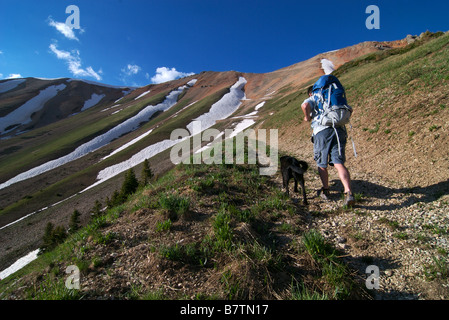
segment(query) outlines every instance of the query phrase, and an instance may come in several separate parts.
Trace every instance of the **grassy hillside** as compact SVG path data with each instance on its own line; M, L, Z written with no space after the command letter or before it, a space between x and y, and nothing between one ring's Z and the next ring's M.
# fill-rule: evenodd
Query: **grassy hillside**
M350 139L346 149L347 162L352 178L354 192L362 195L363 203L357 205L355 212L327 215L320 223L322 233L333 239L335 243L345 247L349 256L373 261L388 271L381 299L393 299L404 298L403 292L410 292L409 299L447 299L448 270L449 262L449 225L446 213L449 209L448 195L449 185L449 81L448 77L449 33L432 35L425 33L421 41L391 52L382 51L359 58L343 66L336 72L347 91L348 99L353 108L352 129L348 131L356 146L357 157L354 156ZM288 97L275 97L272 101L279 101L271 107L273 111L269 125L264 122L261 126L267 128L273 123L279 123L280 149L300 159L313 163L313 150L310 141L310 124L302 122L302 114L298 110L306 95L305 86ZM335 200L342 188L335 170L330 169L331 190L336 193ZM319 202L309 206L309 210L322 212L333 211L335 204L328 205ZM317 190L322 186L316 175L309 175L308 187ZM356 263L362 275L367 265ZM428 269L440 275L428 277ZM349 241L342 244L337 241L343 238ZM300 113L294 117L287 116Z
M348 99L354 110L350 134L357 148L358 157L353 157L350 143L346 151L357 199L355 208L341 208L340 185L336 176L331 172L332 203L324 203L315 195L321 184L313 165L309 123L304 123L300 106L306 95L306 86L294 88L290 84L270 97L260 111L257 126L268 129L279 129L279 153L292 155L312 165L305 177L310 206L303 206L296 194L290 199L283 194L279 173L272 177L261 176L256 165L180 165L136 192L123 204L117 205L94 217L86 227L68 237L66 241L12 276L0 282L0 299L315 299L370 299L371 295L364 290L365 266L373 264L383 267L383 298L407 295L410 290L413 297L447 298L449 235L449 226L445 213L448 209L449 171L448 135L449 129L449 34L425 34L420 40L404 48L372 53L342 66L336 73L347 90ZM81 290L65 290L65 267L75 265L81 270ZM190 116L197 116L227 91L223 89L188 110ZM174 122L168 121L156 131L165 136L172 129L186 124L186 118L175 118ZM170 120L173 114L196 99L188 99L165 115L163 120Z
M207 111L213 103L219 100L228 91L224 89L215 94L203 99L185 111L186 115L182 117L178 117L167 121L175 113L187 105L189 100L180 102L175 107L144 124L130 136L137 136L153 127L155 128L150 136L132 145L125 150L99 163L100 158L123 144L124 139L132 140L128 136L113 142L103 149L96 152L92 155L73 162L63 168L52 171L45 180L38 190L34 184L28 186L32 192L26 194L22 194L26 187L2 200L4 207L0 209L0 216L15 215L22 215L59 201L63 198L73 195L74 191L78 192L95 182L98 171L115 163L128 159L130 154L134 154L147 146L165 139L170 139L170 133L176 128L183 127L194 118ZM75 148L74 141L78 143L87 141L86 137L92 137L91 133L87 135L88 130L103 130L107 123L109 128L123 121L149 104L156 104L164 99L166 92L165 92L130 105L117 115L123 114L117 120L106 117L93 124L88 123L75 130L71 131L57 139L52 139L30 147L35 148L43 158L48 160L53 153L63 154L61 150L71 150ZM30 165L34 159L37 165L42 160L35 157L24 157L23 152L34 154L33 149L27 149L4 159L9 165L5 166L9 173L14 172L22 168L25 161ZM77 124L83 123L84 118L78 119L74 117L63 121L70 121ZM70 167L78 168L73 171ZM60 127L65 125L57 123ZM87 113L84 117L90 117Z
M376 63L369 63L340 76L346 84L349 98L356 111L353 122L354 130L354 138L360 148L360 159L353 164L366 172L375 172L387 179L408 187L432 185L448 179L449 173L447 163L449 159L448 149L449 121L449 66L447 62L449 58L449 33L415 47L405 53L391 56Z
M14 276L1 282L2 298L41 299L220 299L335 299L362 298L363 292L351 276L351 271L339 258L339 254L318 232L307 229L309 219L303 206L291 201L270 178L260 175L256 165L180 165L158 180L154 181L131 196L125 204L112 208L93 218L89 225L71 236L61 245L52 251L44 254ZM66 268L74 264L81 270L81 290L65 289Z
M381 177L387 181L395 182L407 187L436 184L449 178L447 162L449 158L448 150L449 118L449 66L447 62L449 58L448 42L449 34L424 34L422 39L404 48L376 52L354 60L341 67L335 73L347 90L348 102L355 109L351 122L353 128L348 132L355 142L358 158L353 157L352 146L348 144L347 155L350 166L359 171ZM265 128L278 127L281 148L301 158L311 160L310 125L302 122L303 117L300 106L306 96L306 86L286 96L277 96L266 104L275 112L261 125Z

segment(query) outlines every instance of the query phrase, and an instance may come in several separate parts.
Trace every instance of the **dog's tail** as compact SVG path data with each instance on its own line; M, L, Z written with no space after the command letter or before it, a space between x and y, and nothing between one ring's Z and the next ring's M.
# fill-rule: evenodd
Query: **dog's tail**
M308 167L308 164L306 162L302 161L297 161L299 162L299 166L294 165L290 165L288 168L295 172L299 174L303 174L307 171Z
M307 162L303 161L299 161L300 165L300 166L304 172L308 170L309 167Z

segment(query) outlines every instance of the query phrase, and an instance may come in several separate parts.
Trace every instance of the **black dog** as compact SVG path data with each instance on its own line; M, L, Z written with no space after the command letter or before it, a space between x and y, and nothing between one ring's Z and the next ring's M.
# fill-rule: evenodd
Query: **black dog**
M308 164L304 161L300 161L293 157L289 156L283 156L280 158L281 166L281 170L283 181L283 186L286 190L287 195L289 195L289 190L288 185L291 178L293 178L295 182L294 188L294 192L298 192L298 181L302 189L303 201L306 206L308 204L306 196L304 181L304 174L308 168Z

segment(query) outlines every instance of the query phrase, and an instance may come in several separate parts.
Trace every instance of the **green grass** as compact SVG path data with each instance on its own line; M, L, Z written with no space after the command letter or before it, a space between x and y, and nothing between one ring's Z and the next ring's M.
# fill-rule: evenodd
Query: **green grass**
M447 254L444 256L439 257L433 256L432 258L433 262L424 266L424 273L428 281L432 281L436 279L440 279L447 280L449 276L449 266Z
M355 59L349 62L342 66L332 74L336 75L334 76L340 77L345 74L356 69L358 69L362 66L369 64L375 64L394 56L401 56L421 46L429 41L440 37L444 35L442 32L439 32L434 34L427 32L424 36L420 41L416 41L402 48L397 48L393 49L374 52Z
M38 300L81 300L82 296L79 290L69 289L67 288L64 279L55 279L49 276L44 281L40 283L38 287L32 287L28 289L27 293L29 299Z
M190 205L190 200L188 197L184 197L174 194L162 194L159 198L159 204L161 208L167 210L171 213L175 214L176 217L178 217L188 213Z
M170 219L168 219L162 222L158 222L156 225L156 231L159 232L164 232L169 231L172 226L173 223L172 222Z
M184 222L165 219L156 224L152 230L158 239L166 240L154 242L153 250L162 259L191 268L206 268L221 275L219 283L220 291L216 297L246 299L256 296L247 288L255 282L269 292L274 284L270 279L280 272L290 272L289 262L277 245L277 234L296 235L298 231L287 223L273 224L272 220L281 221L286 217L293 220L295 207L266 176L260 176L256 165L180 165L146 187L137 191L127 202L117 207L107 209L105 213L94 217L88 225L82 228L53 250L44 254L16 274L0 282L0 291L10 292L21 275L41 272L51 266L56 270L42 279L27 295L27 299L83 299L80 292L65 289L62 281L67 275L57 268L66 265L75 264L80 270L82 275L92 269L102 269L104 257L90 254L95 247L118 246L117 252L126 249L127 241L120 232L106 230L121 217L125 217L136 212L147 212L144 214L156 214L165 210L173 212L180 216L191 210L202 212L207 207L209 217L203 222L205 231L202 237L196 237L194 241L179 242L170 240ZM323 291L314 291L313 287L291 287L291 299L305 298L316 299L345 299L345 281L340 277L348 277L344 267L340 265L331 246L317 244L309 241L308 246L311 254L324 271L319 283L324 281L334 289ZM145 289L134 286L123 297L139 299L167 298L163 292ZM188 178L201 177L202 182L215 177L217 192L208 193L203 190L197 191L192 189L197 184ZM179 190L186 186L192 186L190 196L168 191L175 188ZM242 224L255 231L242 237ZM200 291L194 294L202 298L211 296ZM201 204L206 199L211 199L211 205ZM146 240L153 244L154 238L150 237ZM153 194L149 198L147 192ZM249 187L255 185L259 188Z
M232 245L233 235L231 224L231 217L229 213L223 206L215 217L213 221L213 227L215 238L214 248L219 250L224 249L231 249Z
M378 222L388 225L391 228L389 229L395 230L399 229L400 226L398 222L393 220L391 220L385 217L382 217L378 219Z
M315 230L311 230L303 235L302 239L302 243L306 251L308 252L315 262L321 266L322 276L331 287L330 292L333 292L333 298L338 299L345 299L349 297L355 284L350 279L348 276L349 271L346 265L338 259L336 250L326 241L320 233Z
M427 87L431 87L441 84L445 77L449 68L445 62L449 57L449 53L443 48L448 44L449 35L441 35L437 37L429 37L428 41L417 42L404 48L385 51L371 54L354 60L339 68L335 74L344 83L349 100L355 105L369 96L374 96L386 88L390 88L399 93L406 93L409 88L405 85L415 79L420 79ZM429 53L434 53L430 57Z
M330 298L326 293L322 293L315 291L311 290L304 285L303 282L300 286L297 282L294 286L292 282L291 290L290 288L291 294L291 300L302 300L300 301L309 300L330 300Z
M267 101L263 108L263 112L268 114L271 112L275 113L271 116L267 116L263 126L266 128L279 128L287 124L295 124L299 125L303 121L304 115L301 109L301 105L303 101L307 98L307 93L304 91L298 91L285 95L281 95L282 91L281 89L279 96ZM290 90L290 88L285 88L284 91Z

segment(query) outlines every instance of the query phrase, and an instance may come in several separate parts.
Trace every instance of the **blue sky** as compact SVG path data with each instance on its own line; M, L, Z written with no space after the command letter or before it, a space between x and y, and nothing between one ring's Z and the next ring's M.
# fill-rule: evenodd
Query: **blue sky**
M392 0L387 1L363 0L302 1L298 0L70 0L0 0L0 79L19 77L35 77L50 78L67 77L91 80L113 85L141 86L204 71L236 71L261 73L273 71L307 59L317 54L372 40L385 41L405 38L407 34L418 35L426 30L433 31L449 31L449 0L428 1ZM377 5L380 12L380 29L367 29L365 22L370 15L364 12L368 5ZM71 28L64 22L73 12L65 13L68 5L76 5L79 9L80 29Z

